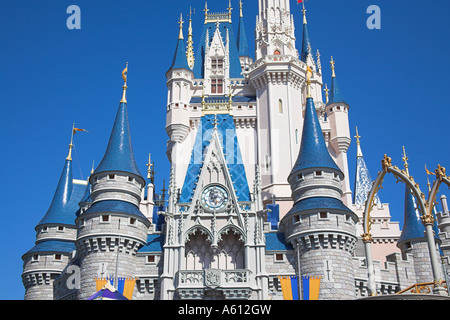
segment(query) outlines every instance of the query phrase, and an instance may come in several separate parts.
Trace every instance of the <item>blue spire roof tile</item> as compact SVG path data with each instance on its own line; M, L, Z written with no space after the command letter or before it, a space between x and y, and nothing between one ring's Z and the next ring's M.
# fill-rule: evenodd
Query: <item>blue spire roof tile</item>
M67 225L74 226L75 224L76 213L79 208L78 204L84 193L84 185L74 184L72 178L72 160L66 160L64 167L51 204L45 215L35 228L37 228L42 225L49 224Z
M145 183L145 181L140 172L136 163L133 152L128 118L127 107L127 103L120 103L106 152L100 164L95 171L94 174L102 172L119 171L133 174L141 178Z
M184 69L191 70L188 64L185 49L185 43L183 38L179 38L181 39L178 39L176 48L174 56L171 67L170 66L169 70L176 69Z
M239 54L240 57L248 57L249 55L249 50L248 45L246 32L245 28L244 19L243 17L240 17L238 30L237 43L237 47Z
M327 148L324 138L313 100L312 98L307 98L304 122L302 136L300 151L296 162L292 170L292 173L305 169L316 168L330 168L342 173L341 171L332 158Z
M330 92L330 96L329 101L327 105L329 105L335 103L343 103L347 104L343 97L343 96L340 89L338 85L338 82L336 77L332 77L332 84Z
M404 217L403 228L399 239L396 246L399 246L406 241L416 240L421 239L426 241L425 232L425 227L422 222L416 199L410 189L406 185L405 190ZM439 239L438 234L440 233L435 222L433 228L436 239Z

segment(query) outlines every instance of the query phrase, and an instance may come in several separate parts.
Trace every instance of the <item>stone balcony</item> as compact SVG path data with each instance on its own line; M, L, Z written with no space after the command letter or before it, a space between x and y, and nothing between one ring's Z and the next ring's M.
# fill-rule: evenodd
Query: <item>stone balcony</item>
M246 269L225 270L217 269L207 269L205 270L180 270L177 274L177 283L176 290L180 299L203 299L210 293L214 292L214 296L220 299L248 299L251 294L254 280L251 276L252 272Z

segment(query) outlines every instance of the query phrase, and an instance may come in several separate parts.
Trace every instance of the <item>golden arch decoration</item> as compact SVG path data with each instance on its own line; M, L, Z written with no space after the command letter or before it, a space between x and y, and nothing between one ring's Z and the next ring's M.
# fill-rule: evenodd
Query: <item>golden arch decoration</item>
M424 193L420 189L419 185L414 179L406 170L402 170L397 167L392 165L392 159L385 154L381 162L382 168L373 184L371 189L368 194L363 215L363 230L362 239L365 245L369 281L368 286L370 295L376 295L376 290L375 279L370 245L372 241L371 224L372 224L370 214L375 204L375 196L382 187L382 184L387 173L393 174L397 180L404 183L409 187L416 199L417 203L417 208L420 212L421 218L426 230L426 234L433 274L435 288L436 291L441 290L440 283L442 283L440 267L438 260L434 242L433 227L434 220L433 209L435 205L435 199L441 183L446 183L450 188L450 178L446 176L445 169L439 165L434 174L436 178L430 191L427 200Z

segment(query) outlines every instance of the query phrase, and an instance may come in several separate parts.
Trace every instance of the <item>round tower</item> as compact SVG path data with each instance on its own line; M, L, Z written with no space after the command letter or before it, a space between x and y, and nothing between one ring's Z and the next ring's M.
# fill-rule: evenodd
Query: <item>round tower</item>
M331 131L330 134L330 143L332 147L331 151L333 152L338 166L348 178L349 173L348 165L347 152L351 142L348 116L350 107L344 99L338 85L335 69L335 62L332 56L330 64L332 71L332 84L330 92L330 98L325 108ZM351 192L349 179L347 178L343 183L343 201L347 206L351 206L352 202Z
M74 182L72 178L72 163L71 152L73 145L71 141L69 154L67 158L51 204L46 214L36 227L36 245L22 256L23 262L23 267L22 280L26 291L24 300L54 300L53 282L61 274L71 258L72 254L75 250L76 227L75 224L76 213L78 210L78 203L80 200L85 186Z
M80 284L79 299L85 300L96 292L96 278L114 277L115 281L119 277L135 277L136 251L146 243L148 228L151 222L139 211L139 204L141 200L141 191L145 184L145 180L140 173L134 158L131 142L127 111L127 103L125 98L126 86L125 82L123 99L120 104L106 152L100 164L90 178L92 205L78 216L76 222L78 229L76 243L77 253L80 258ZM117 280L114 285L117 289Z
M299 249L300 276L321 277L319 300L355 299L354 269L352 256L356 243L356 230L355 225L358 220L357 216L341 202L344 175L331 157L327 149L314 104L313 99L309 96L307 100L300 152L297 161L288 178L291 187L294 203L293 207L281 221L287 241Z

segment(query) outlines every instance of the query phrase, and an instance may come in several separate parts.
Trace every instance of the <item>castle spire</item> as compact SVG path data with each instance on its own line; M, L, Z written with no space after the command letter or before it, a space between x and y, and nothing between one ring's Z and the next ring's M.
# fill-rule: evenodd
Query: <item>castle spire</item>
M417 241L426 241L425 234L425 228L422 222L421 217L420 210L419 212L417 201L413 193L409 187L405 185L404 217L402 233L397 243L397 247L402 248L402 244L408 241L414 240ZM404 145L403 148L402 159L406 173L409 177L409 166L408 159ZM439 232L436 224L433 225L434 230L435 238L439 240L438 236Z
M307 60L309 54L310 56L311 47L308 29L307 25L306 12L306 10L303 2L303 10L302 8L303 14L303 38L302 43L301 60L304 62L308 61Z
M331 157L327 148L314 104L313 98L309 97L307 98L305 114L300 151L298 157L291 174L300 170L310 168L330 168L340 172L342 172Z
M73 128L71 141L69 149L69 155L66 159L63 170L56 188L54 196L51 204L46 214L43 219L39 222L38 226L40 225L52 223L57 223L70 225L74 225L75 216L75 212L67 209L72 209L69 205L70 200L72 193L73 186L72 171L72 165L71 152L73 145L73 134L74 130Z
M187 55L185 51L185 44L183 34L183 26L184 20L183 22L182 14L180 14L179 27L179 33L177 45L171 67L170 66L169 70L174 69L184 69L191 70L191 69L188 64L188 60Z
M332 56L331 58L330 65L331 65L332 75L332 82L330 94L330 98L327 104L328 105L334 103L343 103L347 104L343 98L343 97L339 88L338 83L336 76L335 69L335 61Z
M371 178L370 173L367 167L363 157L360 140L361 136L359 134L357 126L356 129L356 135L357 153L355 181L355 191L353 195L353 203L358 206L364 206L367 199L367 196L371 189L373 181ZM376 193L374 203L379 205L381 202L378 195Z
M242 0L240 0L240 15L238 31L237 40L237 47L239 54L240 57L248 57L249 55L247 38L244 21L243 14L243 5Z
M131 140L127 109L127 105L126 100L123 99L120 104L113 127L107 149L101 162L93 174L110 171L118 171L131 173L144 180L139 170L134 157ZM125 74L127 69L125 69L123 75L125 83L124 87L126 87L126 78ZM126 88L124 88L125 93Z

